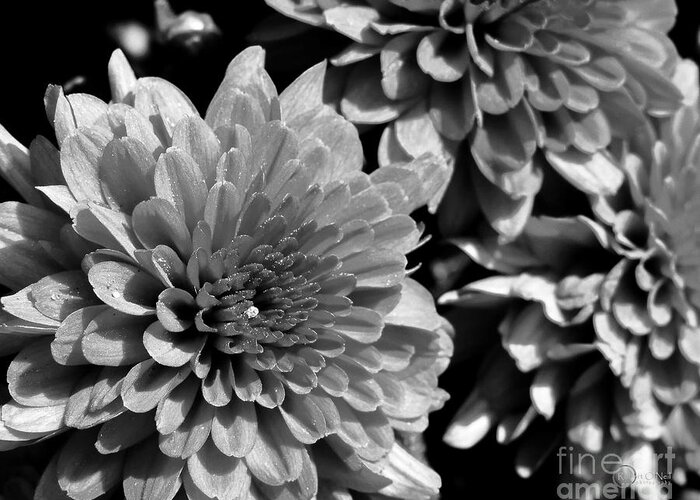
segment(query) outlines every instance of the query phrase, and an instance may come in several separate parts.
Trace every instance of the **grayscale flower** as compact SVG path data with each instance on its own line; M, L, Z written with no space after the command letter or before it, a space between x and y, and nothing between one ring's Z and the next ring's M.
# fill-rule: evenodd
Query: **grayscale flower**
M352 42L332 63L349 68L339 106L345 116L357 124L387 124L378 152L380 163L416 157L428 150L457 160L456 169L469 169L467 176L483 213L499 233L511 239L523 229L548 165L577 188L594 195L614 193L624 180L607 149L643 125L648 116L665 117L678 108L681 97L668 78L679 57L666 34L674 23L676 8L673 0L265 0L282 14L305 23L330 28L348 37ZM464 189L455 191L455 205L463 205Z
M671 118L660 120L621 151L626 184L615 196L591 197L594 218L530 218L521 236L510 244L499 245L496 234L456 241L469 257L496 274L445 295L442 300L456 304L472 304L485 301L508 310L506 318L500 325L499 359L511 358L509 372L486 360L483 385L505 387L498 393L477 387L445 437L454 446L471 446L493 426L499 426L498 436L522 435L527 445L529 434L537 437L522 450L523 470L530 472L548 446L553 447L565 434L567 441L589 453L618 453L653 470L651 455L671 445L681 462L674 465L698 472L700 389L699 259L697 230L700 220L698 148L700 141L700 110L698 106L698 69L693 63L683 61L674 78L685 95L684 106ZM556 409L561 411L562 419L546 425L548 441L538 434L542 421L553 418Z
M362 173L363 152L354 126L320 101L325 65L312 67L279 96L264 68L264 51L250 47L233 60L203 119L182 91L160 78L136 78L121 52L115 52L108 66L113 99L109 104L87 94L65 95L59 87L50 87L45 99L59 147L40 137L28 151L0 128L0 172L29 203L1 203L0 282L13 292L2 298L1 353L16 353L7 374L11 399L3 402L0 423L0 450L31 444L64 432L69 436L39 480L36 499L93 499L121 488L126 499L273 499L350 498L365 493L376 498L427 498L438 492L440 478L395 441L395 431L422 432L428 417L447 397L435 384L450 355L449 325L438 315L429 292L407 276L405 255L418 245L422 233L408 213L432 199L447 169L439 159L428 157L383 168L370 175Z
M529 220L522 234L511 244L499 245L497 235L490 228L481 239L462 239L455 241L472 260L497 274L469 284L459 290L444 295L440 301L460 307L450 313L458 335L479 335L481 339L472 343L482 345L471 353L469 360L479 360L480 370L475 386L448 428L444 441L458 448L471 448L493 429L500 444L519 443L514 466L521 477L529 477L548 458L558 453L563 482L568 475L575 481L603 485L612 481L599 465L605 455L613 453L638 471L656 472L650 465L654 453L663 453L662 435L664 414L653 400L648 382L641 377L621 381L598 349L598 340L592 325L592 316L598 300L597 290L610 263L597 237L605 232L592 232L590 219L562 219L535 217ZM595 458L587 461L577 458L586 454Z

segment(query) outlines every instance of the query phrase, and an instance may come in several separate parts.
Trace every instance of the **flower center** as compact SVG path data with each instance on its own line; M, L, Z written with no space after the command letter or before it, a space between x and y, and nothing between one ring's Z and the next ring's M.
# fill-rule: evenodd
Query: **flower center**
M299 343L307 343L315 339L295 329L307 321L310 312L319 304L313 296L319 289L317 284L288 270L290 262L308 260L302 254L296 253L285 256L272 253L266 261L268 265L257 263L246 264L213 283L206 283L198 293L196 301L200 306L195 319L195 325L199 331L215 334L213 345L218 350L232 355L241 352L260 353L266 343L284 347Z
M324 311L315 311L320 301L315 297L322 287L317 280L334 272L338 264L337 257L321 258L298 251L296 241L291 237L275 246L259 245L251 249L235 239L230 246L210 254L201 248L192 255L187 264L187 281L160 294L158 314L160 321L167 330L181 332L185 335L207 335L207 344L215 350L228 355L242 353L261 354L266 346L283 347L314 342L318 338L313 326L332 326L334 316ZM308 321L313 313L314 322Z

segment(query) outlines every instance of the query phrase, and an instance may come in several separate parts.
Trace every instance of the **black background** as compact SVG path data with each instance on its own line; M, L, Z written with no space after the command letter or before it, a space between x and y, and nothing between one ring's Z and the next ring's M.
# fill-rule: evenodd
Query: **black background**
M88 92L109 101L106 67L110 54L117 45L109 30L116 23L133 19L148 27L154 26L153 6L149 0L103 1L75 2L4 2L0 9L0 123L26 146L37 133L53 138L43 107L43 94L48 83L64 84L77 76L83 76L83 83L73 91ZM465 451L453 450L441 443L441 435L454 412L463 400L474 376L471 363L461 363L459 367L448 371L440 384L452 393L452 399L443 410L433 415L427 436L428 458L443 478L443 499L454 499L493 497L555 498L557 479L555 459L547 462L534 477L526 481L516 475L513 468L514 447L497 445L492 433L473 449ZM219 0L215 1L172 1L175 12L193 9L211 14L222 33L222 38L195 56L173 47L156 45L152 55L140 66L141 74L166 77L188 94L200 110L204 110L219 83L230 59L248 44L246 38L254 26L270 13L262 0ZM272 76L280 90L300 71L326 54L330 55L338 41L326 32L322 41L303 46L303 58L295 59L283 51L270 53L268 61ZM683 56L698 59L697 41L699 18L693 10L694 0L680 0L678 23L671 34ZM53 445L48 444L20 458L41 467L48 459ZM7 481L13 455L0 452L0 482ZM428 261L443 251L437 242L439 234L419 255ZM371 132L363 138L368 159L371 164L376 138ZM8 187L0 184L0 197L3 201L18 198ZM426 220L430 229L435 227L431 220Z

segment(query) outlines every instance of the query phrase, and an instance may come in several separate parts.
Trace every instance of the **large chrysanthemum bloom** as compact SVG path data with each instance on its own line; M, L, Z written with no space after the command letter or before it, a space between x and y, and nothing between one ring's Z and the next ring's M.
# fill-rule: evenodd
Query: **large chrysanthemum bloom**
M592 197L593 218L552 219L538 218L529 221L522 236L509 245L498 246L495 236L478 240L461 240L461 248L473 259L498 274L446 295L445 301L470 302L473 294L527 302L517 306L517 316L509 316L501 327L503 345L523 373L536 370L530 390L532 408L542 415L537 397L569 396L566 418L573 418L580 425L568 428L568 438L589 451L607 451L604 438L608 434L617 445L642 443L647 449L671 445L677 454L675 466L700 471L698 432L700 425L698 390L700 386L700 334L698 288L698 188L700 181L697 156L700 133L700 111L698 107L698 71L694 63L684 62L677 67L676 82L685 94L685 107L621 151L627 182L615 197ZM580 369L580 361L558 359L562 344L570 344L595 362L607 382L595 388L581 406L570 406L577 385L571 385L571 371ZM475 413L465 406L466 416L458 416L447 438L455 444L470 442L462 436L473 436L475 416L492 415L487 404ZM483 422L498 421L502 416L498 411ZM546 390L536 383L546 373ZM547 371L551 361L558 368Z
M1 407L0 448L8 449L66 432L67 440L44 473L37 490L37 499L94 499L121 487L126 499L290 499L375 497L427 498L437 492L440 478L395 441L395 431L420 432L426 425L428 412L440 406L446 395L436 387L437 376L445 367L451 346L446 323L437 314L428 291L407 277L405 254L418 245L421 232L407 214L430 199L445 165L430 158L385 168L369 176L361 172L362 152L355 128L320 101L325 66L313 67L279 96L263 68L264 51L252 47L234 59L203 120L179 89L159 78L136 78L119 51L108 66L114 101L109 104L86 94L64 95L60 88L50 88L45 97L61 152L44 140L37 156L3 134L1 170L30 204L2 203L2 283L17 292L4 297L0 345L5 353L17 351L7 375L11 399Z
M645 115L668 116L680 103L679 94L668 78L678 57L666 33L674 23L676 9L673 0L361 0L265 0L286 16L314 25L329 27L354 41L333 63L351 67L339 107L348 119L361 124L387 124L379 150L380 163L418 156L427 150L458 157L458 168L469 168L473 190L482 210L498 233L511 237L519 233L532 209L533 199L541 186L545 162L586 194L611 194L624 180L605 151L616 138L626 137L645 120ZM472 155L458 145L466 143ZM463 189L454 195L462 200Z

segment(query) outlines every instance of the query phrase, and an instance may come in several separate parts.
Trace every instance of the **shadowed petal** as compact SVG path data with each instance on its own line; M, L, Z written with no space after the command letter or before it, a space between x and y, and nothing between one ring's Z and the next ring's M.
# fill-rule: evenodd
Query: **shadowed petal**
M213 498L239 498L247 493L251 479L247 466L243 460L223 455L210 439L197 453L188 459L187 463L189 475L194 483L205 494Z
M38 194L34 188L34 181L31 171L30 157L26 148L13 137L9 133L5 128L0 125L0 175L7 182L28 202L34 205L41 205L41 200Z
M292 131L280 122L275 121L265 124L252 138L252 157L251 155L252 166L255 170L262 169L269 177L274 172L279 169L289 161L297 158L299 149L298 143L298 139Z
M107 201L103 195L99 179L99 165L104 151L111 138L105 131L98 129L81 129L66 139L61 148L61 167L66 183L77 200L83 202L92 201L106 205Z
M323 437L330 433L324 411L325 408L319 407L312 398L303 396L298 396L291 393L286 397L282 407L280 407L281 413L291 433L296 439L305 444L313 444Z
M162 322L154 322L143 332L143 344L152 358L160 364L165 366L178 367L183 366L195 356L201 349L206 341L206 336L196 333L174 333L165 329Z
M109 308L92 319L85 329L81 342L82 351L85 358L93 364L103 366L119 366L132 365L148 358L148 354L142 343L143 332L151 321L151 319L138 316L132 316Z
M57 364L51 356L50 339L42 339L24 348L13 360L8 368L7 379L10 393L16 402L29 406L52 406L67 401L75 384L80 376L81 372L80 368L68 367Z
M234 398L228 405L216 409L211 431L212 440L219 450L227 456L244 457L249 453L258 437L258 431L256 412L254 404Z
M132 223L135 233L146 248L154 248L159 245L169 246L176 249L183 256L188 255L191 247L191 238L183 216L170 202L159 198L154 198L139 203L134 210Z
M243 200L241 195L234 185L228 181L217 182L211 189L207 198L204 214L204 219L212 230L212 250L216 251L229 245L233 238L236 232L236 224L240 216L241 208Z
M190 457L199 451L208 439L210 434L215 407L200 399L195 402L185 419L179 427L169 435L161 435L159 439L159 446L162 452L169 456L186 458Z
M177 208L184 218L188 228L193 229L202 216L207 194L207 186L203 173L190 155L179 149L169 148L159 159L155 171L155 189L158 197L168 201Z
M380 74L377 61L371 60L357 64L350 73L346 86L348 90L343 96L341 103L342 114L354 123L365 124L374 124L385 123L395 119L410 106L411 100L403 100L393 101L386 97L382 89Z
M84 332L88 325L92 320L103 312L111 310L107 305L98 305L96 306L91 306L77 310L64 319L56 332L55 337L51 344L51 352L54 359L59 363L65 365L72 365L89 364L82 351L81 341Z
M27 240L18 235L6 233L0 237L0 284L14 290L22 289L48 275L62 271L65 267L61 262L57 261L53 251L56 248L46 242Z
M153 173L155 166L155 162L151 154L141 142L129 137L113 140L106 145L100 164L98 173L104 195L110 206L126 213L130 213L139 202L149 198L154 193L153 180Z
M36 487L34 494L34 498L37 500L70 500L70 498L60 487L57 480L57 473L58 453L51 460L44 471Z
M202 119L197 116L191 116L179 121L173 132L172 146L180 149L186 153L195 161L208 185L211 185L214 179L217 162L221 154L219 141L213 131Z
M198 392L199 382L196 378L190 377L172 390L169 394L158 403L155 420L157 429L160 434L165 435L172 433L182 424L189 413L191 409Z
M183 460L171 458L164 455L158 450L156 439L151 439L128 451L124 467L124 477L123 482L124 494L127 500L172 500L181 486L180 474L185 464Z
M141 442L152 434L155 430L155 424L152 413L145 413L141 414L129 412L125 412L119 416L107 422L101 426L96 440L94 446L100 454L112 454L117 453L133 446Z
M66 223L66 219L47 210L23 203L9 201L0 204L0 227L3 231L7 231L27 239L35 240L58 241L61 228Z
M69 427L80 429L88 429L116 417L126 410L117 397L119 392L112 390L111 384L118 385L125 372L110 372L105 370L115 370L114 368L106 369L93 368L86 373L73 388L70 398L66 407L65 422Z
M121 396L125 406L132 411L139 413L147 412L156 407L161 400L184 380L190 373L189 367L175 368L161 366L149 359L134 366L127 375L121 388Z
M66 271L61 273L50 275L40 280L31 287L31 293L36 309L46 316L55 320L62 321L75 311L91 305L95 305L97 301L83 272L79 271Z
M260 129L265 122L265 114L260 104L253 96L238 89L234 88L219 96L219 98L212 101L207 111L207 122L213 129L218 131L226 127L233 127L239 124L249 131L256 131Z
M78 500L92 500L104 494L117 484L121 476L124 458L123 454L102 455L93 447L97 432L91 431L75 433L63 448L59 456L57 466L57 474L59 486L72 498Z
M177 87L162 79L154 77L146 77L138 80L134 89L135 98L134 103L136 110L149 119L153 125L155 131L163 144L170 144L175 125L183 118L190 116L198 116L197 110L191 102Z
M157 280L144 271L130 264L112 261L99 262L89 270L88 277L96 295L107 304L124 313L139 316L154 315L156 311L155 305L162 286Z
M277 411L263 411L259 416L259 434L254 446L246 456L245 461L253 476L266 484L279 486L286 482L296 480L301 473L302 463L303 446L293 437L283 420Z

